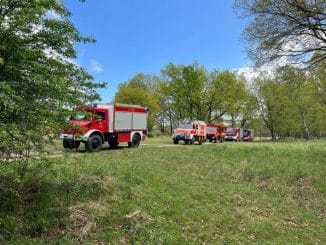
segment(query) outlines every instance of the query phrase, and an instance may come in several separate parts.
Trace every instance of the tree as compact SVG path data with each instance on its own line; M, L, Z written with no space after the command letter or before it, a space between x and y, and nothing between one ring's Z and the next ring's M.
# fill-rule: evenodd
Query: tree
M79 42L94 42L92 38L82 36L69 19L71 14L60 0L1 0L0 5L0 131L0 164L5 167L1 169L0 175L10 177L8 173L11 173L13 182L23 178L29 169L30 158L42 150L45 142L59 131L71 109L80 104L87 103L99 98L96 89L105 85L102 83L94 84L91 77L83 68L76 65L71 61L76 57L75 44ZM54 13L56 17L52 19L50 13ZM9 172L3 172L6 168Z
M323 71L314 69L307 70L302 68L294 67L287 67L278 70L273 78L266 79L257 79L256 82L257 89L256 93L260 114L271 134L274 140L276 136L283 137L301 137L308 139L314 135L319 137L325 129L325 124L326 118L325 113L326 109L325 102L325 87L323 87Z
M326 131L326 80L326 63L325 61L321 63L320 63L318 67L313 67L311 71L313 78L314 76L316 101L318 105L318 112L312 125L312 127L317 137L321 137L322 133L325 135Z
M282 119L286 114L285 108L289 108L286 105L287 102L284 95L284 88L280 83L273 79L268 79L264 78L262 79L258 79L255 81L257 88L257 101L259 109L259 113L265 124L268 129L269 129L272 140L275 140L277 135L277 130L280 125L282 125Z
M163 133L165 132L165 127L169 125L170 131L171 135L172 134L174 126L177 124L178 120L177 114L175 109L173 105L173 96L172 91L171 84L162 80L160 80L160 81L156 95L158 99L159 103L159 110L155 118L156 122L158 125L162 134Z
M144 106L149 108L149 114L148 127L150 131L154 125L156 112L158 111L158 102L157 98L155 94L156 88L158 82L158 78L156 76L148 75L141 73L137 74L127 82L120 84L114 100L118 103L125 103Z
M198 119L203 120L205 116L205 111L203 106L204 96L204 90L207 80L207 74L205 69L196 62L192 64L187 66L181 65L175 65L171 63L162 70L162 73L166 82L167 82L170 90L171 98L171 102L177 113L179 119L183 119L187 118L192 119Z
M314 75L313 70L307 71L306 70L294 67L288 67L281 70L278 76L278 78L286 84L287 88L287 96L295 114L293 118L297 119L298 130L302 135L305 139L309 139L312 132L312 127L316 131L321 130L321 125L325 124L325 118L324 114L325 108L325 104L323 104L321 100L320 93L322 90L322 84L318 77L318 73Z
M244 38L247 43L247 50L250 57L257 65L261 65L267 62L278 60L284 58L291 63L305 63L309 61L313 64L317 64L326 59L326 7L325 0L317 0L313 1L309 0L236 0L234 4L235 8L238 9L243 17L251 17L252 20L245 30L244 34Z
M210 73L210 78L206 86L205 97L205 109L207 113L205 119L209 122L218 122L223 121L222 117L226 115L231 116L231 123L235 125L235 120L241 118L243 120L247 120L249 115L249 102L250 95L246 88L245 83L245 79L236 75L235 73L228 71L218 71L216 70ZM246 113L246 119L244 117ZM245 113L245 109L247 112Z

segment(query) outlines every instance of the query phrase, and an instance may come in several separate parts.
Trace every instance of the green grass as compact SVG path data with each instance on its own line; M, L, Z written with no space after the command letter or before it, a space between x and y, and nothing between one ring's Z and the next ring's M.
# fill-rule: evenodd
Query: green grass
M163 137L150 139L141 147L136 149L121 148L117 150L105 149L99 153L90 154L82 151L77 153L66 152L64 155L51 158L54 163L54 174L47 177L44 183L33 196L32 201L23 207L14 207L0 211L0 242L6 240L14 244L25 243L38 244L48 243L69 244L80 243L148 244L257 243L326 244L325 202L326 140L279 142L231 143L195 145L173 145L170 138ZM172 145L167 147L160 147L160 145Z

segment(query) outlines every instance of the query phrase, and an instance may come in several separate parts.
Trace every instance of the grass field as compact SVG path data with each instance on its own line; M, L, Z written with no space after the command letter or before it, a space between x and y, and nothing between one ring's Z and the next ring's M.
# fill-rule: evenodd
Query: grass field
M217 244L221 243L326 244L326 140L279 142L262 142L191 145L173 145L171 139L163 137L150 139L137 149L122 147L116 150L104 149L100 153L68 152L52 157L54 172L45 179L45 183L35 192L31 202L27 202L23 213L19 207L13 207L0 211L0 242L41 244L46 243L71 244L77 243L150 244Z

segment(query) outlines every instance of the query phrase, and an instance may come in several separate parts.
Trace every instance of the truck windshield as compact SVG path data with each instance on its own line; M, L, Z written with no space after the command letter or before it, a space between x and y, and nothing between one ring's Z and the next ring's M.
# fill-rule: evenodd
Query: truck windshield
M227 133L235 133L236 132L236 128L232 127L228 127L226 130Z
M180 123L178 126L178 128L183 129L192 129L193 127L191 123Z
M207 132L217 132L217 128L215 127L207 127Z
M74 114L71 118L72 120L83 121L83 120L87 121L91 121L93 116L93 111L89 110L85 111L76 111L75 116Z

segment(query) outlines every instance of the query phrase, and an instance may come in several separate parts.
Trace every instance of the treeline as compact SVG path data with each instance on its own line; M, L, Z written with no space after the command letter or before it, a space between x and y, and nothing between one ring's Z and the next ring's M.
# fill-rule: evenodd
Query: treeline
M176 65L171 63L162 69L160 75L149 75L141 73L136 75L127 82L120 84L115 97L116 102L146 105L150 110L149 127L152 131L156 126L162 133L171 132L179 121L185 119L199 119L211 123L225 123L254 129L258 135L270 136L274 139L286 137L304 138L319 137L326 135L326 63L311 68L285 67L274 72L273 76L261 75L253 81L247 81L243 75L227 70L218 70L210 71L196 62L190 65Z

